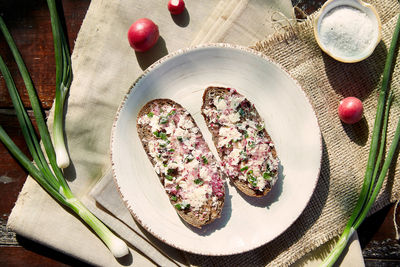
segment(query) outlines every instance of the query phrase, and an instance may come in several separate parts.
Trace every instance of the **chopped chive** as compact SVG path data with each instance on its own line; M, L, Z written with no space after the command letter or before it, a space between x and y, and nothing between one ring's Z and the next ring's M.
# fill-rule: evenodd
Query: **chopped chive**
M247 180L253 187L257 187L257 180L255 176L253 175L253 171L251 170L250 169L247 173Z
M173 180L173 176L170 175L166 175L165 177L167 180L172 181Z
M167 135L163 132L161 132L159 136L162 140L166 141L167 139Z
M270 173L266 172L263 173L263 178L268 181L271 181L272 179L272 177Z
M171 200L176 201L177 201L177 197L174 195L172 195L171 198Z
M238 108L240 109L238 110L239 114L243 117L246 115L244 110L242 108Z
M202 156L202 159L204 164L208 164L208 161L206 157L204 156Z
M174 206L179 210L184 210L190 208L190 204L186 204L181 203L177 204Z
M255 142L253 141L248 141L248 144L250 148L254 148L255 146Z
M156 132L153 132L154 136L156 136L156 137L161 139L165 141L167 141L167 137L166 133L158 131L154 131Z
M264 129L264 125L256 125L256 129L259 131L263 130Z
M152 118L154 115L154 113L152 112L150 112L146 115L150 118Z
M185 161L186 163L190 162L195 158L191 155L187 155L189 156L186 156Z
M195 178L194 183L199 185L203 184L203 180L199 178L197 179L196 180Z
M168 118L166 117L161 117L159 121L160 124L164 124L168 123Z
M249 166L245 166L239 170L242 172L245 171L249 169Z

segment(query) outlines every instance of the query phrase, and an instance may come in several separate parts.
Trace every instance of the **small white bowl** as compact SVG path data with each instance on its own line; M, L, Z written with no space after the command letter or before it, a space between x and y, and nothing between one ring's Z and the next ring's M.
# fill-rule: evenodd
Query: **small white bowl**
M339 61L347 63L352 63L361 61L370 56L373 52L381 39L381 22L378 14L376 10L372 5L365 3L360 0L328 0L322 7L314 22L314 35L317 42L321 49L327 54L333 58ZM326 17L336 10L341 7L345 7L349 7L354 8L366 14L368 19L371 21L372 27L374 29L370 41L368 45L362 49L355 52L349 53L345 53L341 51L336 47L332 47L332 43L328 45L323 39L321 32L321 24Z

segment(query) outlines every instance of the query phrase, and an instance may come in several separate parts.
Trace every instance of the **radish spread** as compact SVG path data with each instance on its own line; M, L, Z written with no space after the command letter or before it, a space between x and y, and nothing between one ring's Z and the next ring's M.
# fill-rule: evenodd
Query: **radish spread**
M152 135L147 137L142 141L147 143L149 154L153 161L154 169L159 176L165 190L171 198L171 201L177 210L192 211L201 220L202 216L206 216L207 211L203 209L205 205L214 207L218 204L218 200L224 199L224 182L222 178L219 164L216 160L205 141L199 129L195 124L189 113L184 108L177 108L172 105L165 104L163 105L155 105L152 111L142 116L138 120L138 124L151 129Z
M243 96L233 89L229 89L229 93L217 96L203 109L203 113L208 119L209 125L217 137L216 147L222 154L222 165L225 173L232 179L239 179L248 183L249 187L255 190L263 191L266 187L270 188L276 183L279 163L277 156L273 154L273 149L274 145L264 128L264 123L251 103Z

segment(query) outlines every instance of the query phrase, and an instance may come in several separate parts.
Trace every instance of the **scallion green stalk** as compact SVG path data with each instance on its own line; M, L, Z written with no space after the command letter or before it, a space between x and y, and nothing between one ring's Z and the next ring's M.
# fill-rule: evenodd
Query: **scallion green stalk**
M77 199L71 191L63 175L61 170L57 165L54 148L43 115L36 92L25 65L13 40L2 18L0 16L0 27L12 52L21 74L28 92L30 100L39 131L46 153L49 163L48 163L40 145L39 140L23 104L11 75L1 56L0 57L0 70L3 76L10 94L24 138L27 144L30 153L35 163L34 165L29 159L15 144L0 125L0 139L10 152L29 173L54 199L74 212L97 234L110 250L114 256L118 258L126 255L130 252L125 242L115 235L97 218Z
M382 164L383 157L386 140L387 127L389 115L389 111L393 96L391 94L388 100L389 84L394 66L393 62L395 53L397 49L400 30L400 16L399 14L386 61L382 79L382 85L379 94L377 109L371 141L369 155L363 185L355 208L342 234L332 251L324 261L321 266L333 266L343 251L352 235L358 228L366 217L374 202L380 190L385 177L391 164L394 159L394 154L398 148L400 137L400 118L398 121L396 131L386 158Z
M65 35L57 11L56 5L54 0L47 0L50 13L54 44L56 67L56 92L54 113L53 132L54 149L56 154L57 164L60 168L65 168L69 166L70 162L69 156L65 145L64 136L64 109L65 101L72 79L72 74L70 54L66 36Z

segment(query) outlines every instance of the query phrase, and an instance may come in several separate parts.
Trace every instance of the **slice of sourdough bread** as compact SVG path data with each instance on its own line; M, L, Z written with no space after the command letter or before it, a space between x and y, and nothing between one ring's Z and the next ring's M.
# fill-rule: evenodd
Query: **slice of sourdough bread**
M203 97L202 114L211 133L219 155L222 161L222 165L225 173L236 187L246 195L258 197L266 195L275 183L278 177L278 171L279 161L274 144L266 129L263 121L253 104L235 90L230 88L216 87L208 87L205 91Z
M224 202L225 190L225 185L220 167L205 141L201 132L191 115L179 104L169 99L156 99L147 103L140 111L137 118L137 130L144 149L154 168L172 204L182 219L191 225L200 228L220 217Z

